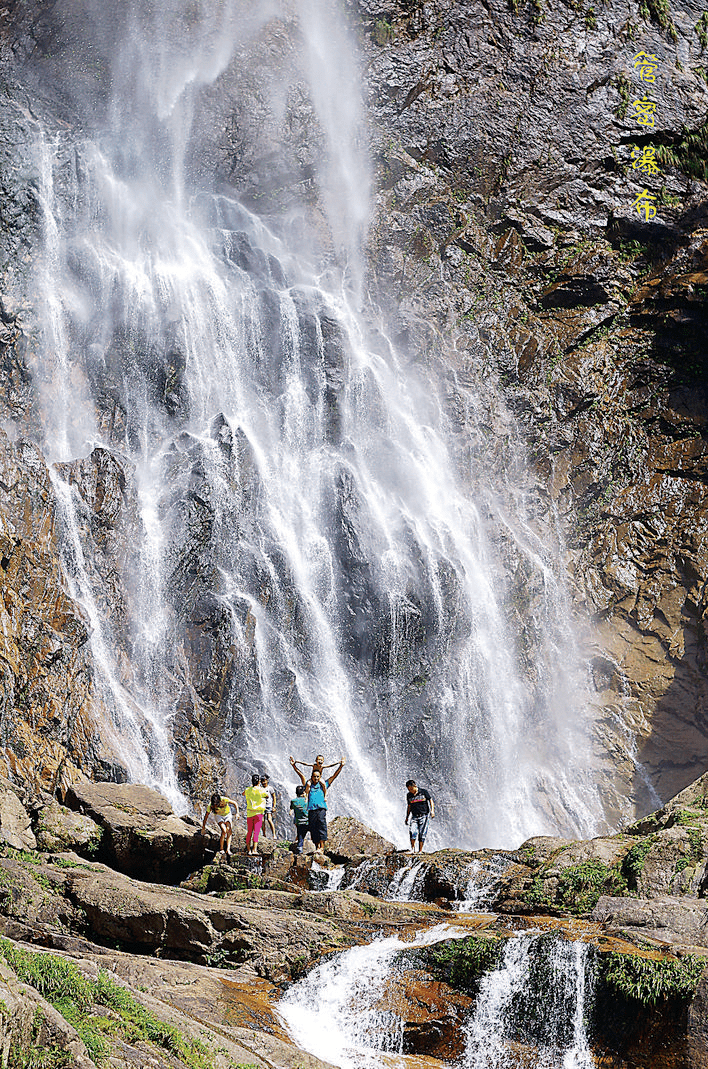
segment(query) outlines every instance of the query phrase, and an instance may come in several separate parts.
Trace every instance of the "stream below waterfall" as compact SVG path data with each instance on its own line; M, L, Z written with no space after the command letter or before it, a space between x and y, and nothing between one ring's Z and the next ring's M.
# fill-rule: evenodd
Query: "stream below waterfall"
M591 1069L595 1065L586 1031L592 996L592 975L586 942L564 938L560 933L527 931L507 939L500 964L482 977L476 999L459 1026L463 1052L452 1060L459 1069L514 1069L531 1065L541 1069ZM415 966L410 953L449 940L459 940L470 934L469 928L440 923L408 939L395 934L332 956L291 987L276 1008L294 1041L306 1051L343 1069L378 1069L405 1064L408 1056L420 1055L406 1031L405 974ZM430 1065L446 1065L438 1056L430 1059ZM439 1016L446 1016L438 996Z

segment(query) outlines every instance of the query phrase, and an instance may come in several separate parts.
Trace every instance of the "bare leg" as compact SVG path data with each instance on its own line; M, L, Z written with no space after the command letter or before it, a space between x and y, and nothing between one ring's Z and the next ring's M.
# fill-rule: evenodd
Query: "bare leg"
M226 833L226 826L224 823L220 823L219 826L221 834L220 839L219 851L223 853Z
M266 815L266 822L271 831L273 839L275 840L276 834L271 812ZM264 830L264 836L265 834L265 828Z
M226 830L225 849L226 855L230 857L231 855L231 849L232 827L230 821L226 826L227 832Z

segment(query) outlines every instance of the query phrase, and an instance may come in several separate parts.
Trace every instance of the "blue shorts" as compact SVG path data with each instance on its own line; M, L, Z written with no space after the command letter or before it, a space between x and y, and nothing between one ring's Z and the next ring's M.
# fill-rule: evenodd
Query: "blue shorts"
M413 842L419 837L421 843L425 842L429 820L429 814L425 814L418 816L411 816L410 821L410 837Z

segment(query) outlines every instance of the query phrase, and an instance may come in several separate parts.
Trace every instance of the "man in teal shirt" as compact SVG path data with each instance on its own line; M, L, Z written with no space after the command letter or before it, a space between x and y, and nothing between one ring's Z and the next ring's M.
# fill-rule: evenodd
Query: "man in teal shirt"
M322 780L316 763L313 767L310 780L306 781L305 776L297 767L295 760L291 757L290 762L294 770L300 778L307 795L309 830L317 852L323 852L325 843L327 839L327 803L326 798L328 789L342 770L346 759L342 758L337 769L328 781Z

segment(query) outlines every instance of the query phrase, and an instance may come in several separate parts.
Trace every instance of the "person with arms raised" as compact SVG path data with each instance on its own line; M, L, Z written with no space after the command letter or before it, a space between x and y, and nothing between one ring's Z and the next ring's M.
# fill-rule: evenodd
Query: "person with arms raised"
M309 781L306 781L304 775L297 769L295 760L291 757L291 765L300 778L306 790L309 832L317 852L323 852L325 843L327 839L327 792L336 778L342 770L346 759L342 758L336 771L329 780L322 780L320 770L314 764Z

